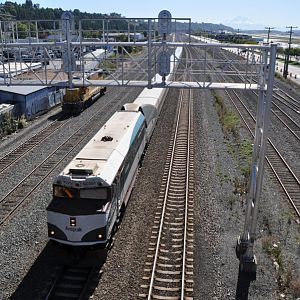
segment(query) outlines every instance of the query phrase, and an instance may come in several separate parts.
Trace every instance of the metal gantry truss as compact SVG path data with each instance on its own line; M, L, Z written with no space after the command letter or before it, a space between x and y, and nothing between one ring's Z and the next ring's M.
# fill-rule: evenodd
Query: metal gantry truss
M259 90L259 94L255 135L251 180L247 203L245 226L236 248L237 255L240 261L241 270L255 272L256 268L256 261L253 249L256 233L258 207L262 186L268 127L270 122L270 113L275 67L276 45L237 45L198 41L191 36L191 20L187 18L171 18L171 14L165 11L157 18L109 18L86 20L75 20L71 12L65 12L60 20L8 21L0 21L0 38L2 42L0 50L0 85L10 86L29 85L56 86L62 88L71 88L83 86L96 86L165 88ZM164 81L164 76L154 76L168 67L162 67L160 57L171 54L178 67L171 76L172 80ZM188 49L197 48L202 55L196 58L176 57L175 51L178 46ZM244 56L233 56L220 58L217 54L219 49L236 50ZM102 72L106 76L101 80L93 80L88 76L94 72ZM192 81L185 81L178 79L184 71ZM221 74L225 82L215 82L216 75ZM181 40L183 23L188 30L184 30L185 41ZM140 51L140 55L130 53L129 48ZM242 72L236 67L243 64ZM117 28L121 21L123 30ZM236 82L232 82L232 78L238 78Z

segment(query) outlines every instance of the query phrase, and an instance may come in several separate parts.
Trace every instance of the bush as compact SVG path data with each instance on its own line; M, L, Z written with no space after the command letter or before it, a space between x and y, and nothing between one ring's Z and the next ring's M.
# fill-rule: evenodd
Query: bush
M240 121L239 117L234 112L230 111L226 111L223 118L223 124L224 132L226 133L230 133L230 132L235 134L237 131L237 126L239 125Z
M25 116L21 116L21 117L17 119L13 118L10 114L4 114L3 119L0 124L0 137L2 137L11 134L19 129L21 129L25 127L26 125L26 120Z

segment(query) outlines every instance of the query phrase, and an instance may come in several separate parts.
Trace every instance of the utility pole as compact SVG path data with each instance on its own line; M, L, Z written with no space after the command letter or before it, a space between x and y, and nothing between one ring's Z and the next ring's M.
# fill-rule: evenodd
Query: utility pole
M275 28L273 27L265 27L265 29L269 29L268 30L267 43L269 43L270 33L271 30Z
M290 54L291 42L292 38L293 28L298 28L295 26L288 26L285 28L290 28L289 44L288 51L286 55L285 56L284 68L283 73L283 77L286 79L288 75L288 66Z

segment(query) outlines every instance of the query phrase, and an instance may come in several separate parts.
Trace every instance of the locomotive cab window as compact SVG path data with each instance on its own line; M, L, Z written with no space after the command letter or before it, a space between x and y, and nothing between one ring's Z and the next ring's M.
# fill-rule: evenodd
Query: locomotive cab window
M54 185L53 188L53 195L54 197L65 198L76 198L77 194L77 191L74 189L60 186L56 185Z
M80 198L87 199L105 200L108 198L107 188L99 188L95 189L84 189L80 190Z

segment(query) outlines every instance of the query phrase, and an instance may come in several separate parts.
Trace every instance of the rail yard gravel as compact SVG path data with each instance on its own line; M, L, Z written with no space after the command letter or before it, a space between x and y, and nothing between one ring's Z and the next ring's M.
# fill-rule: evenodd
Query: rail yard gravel
M232 157L228 148L233 139L225 139L214 105L214 98L209 91L197 91L194 96L195 150L195 220L194 299L243 299L238 285L238 263L234 249L237 236L242 232L246 195L234 193L234 179L242 176L238 162ZM170 90L168 96L144 159L128 206L120 227L115 236L113 245L101 270L99 283L93 294L93 299L109 300L122 299L138 299L149 238L153 222L165 158L168 148L176 106L176 90ZM49 280L55 271L55 267L66 255L65 250L53 247L47 243L46 215L45 209L52 194L51 187L52 177L43 184L0 232L0 299L42 299L49 288ZM258 260L257 280L250 283L249 292L249 299L293 299L289 289L280 282L287 276L300 276L299 243L299 225L285 197L267 168L259 212L258 239L255 248ZM75 126L88 118L90 110L86 110L82 115L74 120L73 125L65 129L61 137L52 140L53 145L44 145L41 152L47 153L75 130ZM274 257L265 250L266 244L281 251L282 261L280 266ZM0 182L3 189L7 189L14 176ZM25 169L36 163L35 155L31 155ZM62 169L66 162L58 166L52 176ZM93 105L102 106L102 100ZM245 134L245 129L240 129L241 134ZM15 177L17 182L23 176ZM76 149L69 157L76 153Z
M48 261L55 262L55 259L50 261L51 253L47 244L46 211L45 210L48 203L52 196L51 184L52 180L52 175L48 179L43 183L26 202L13 218L6 223L1 229L0 234L0 291L1 289L0 299L8 299L14 292L20 283L25 280L25 284L21 284L17 293L19 299L24 299L22 295L31 294L27 299L35 299L36 295L33 293L39 289L28 289L26 282L33 280L31 276L36 277L37 281L33 284L41 287L43 281L40 274L44 274L47 269L43 263L39 263L40 257L45 258L48 267L51 269L51 262L48 266ZM112 102L113 99L119 100L116 109L121 107L123 103L134 100L140 91L131 89L131 95L123 98L120 95L120 91L112 92L94 104L92 108L86 110L79 116L72 120L72 124L68 124L64 130L59 132L59 136L46 143L34 149L32 153L26 158L26 164L22 158L19 164L8 170L1 177L1 197L5 194L26 174L44 157L44 158L56 148L83 124L90 118L91 110L101 109L104 102ZM62 170L68 160L75 156L88 140L85 140L75 149L68 156L65 161L58 166L53 173L53 176ZM111 116L104 112L99 117L103 124ZM9 139L18 139L18 135L12 135ZM100 127L92 129L95 134ZM121 92L126 95L126 89ZM44 278L46 283L50 278ZM18 170L17 174L11 169ZM41 119L41 123L45 120Z

